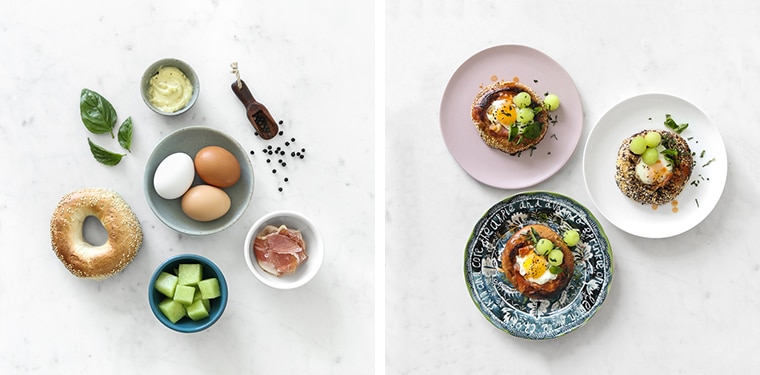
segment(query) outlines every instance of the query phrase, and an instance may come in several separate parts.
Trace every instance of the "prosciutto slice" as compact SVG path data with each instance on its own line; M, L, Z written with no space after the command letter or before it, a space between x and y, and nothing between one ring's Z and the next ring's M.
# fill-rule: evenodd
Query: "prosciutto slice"
M298 266L302 263L307 260L306 246L300 231L287 228L284 224L279 227L268 225L256 236L253 246L254 253L259 264L265 271L279 277L288 274L295 272Z

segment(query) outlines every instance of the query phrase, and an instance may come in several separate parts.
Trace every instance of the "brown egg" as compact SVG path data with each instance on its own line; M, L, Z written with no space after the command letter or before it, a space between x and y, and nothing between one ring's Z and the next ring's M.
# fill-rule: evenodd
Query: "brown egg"
M201 179L208 184L223 188L232 186L239 180L241 172L240 166L234 155L224 148L217 146L207 146L198 151L194 159L195 170Z
M182 197L181 202L181 208L185 214L194 220L205 222L214 220L223 216L229 211L231 204L231 200L225 191L219 188L208 185L198 185L190 188Z

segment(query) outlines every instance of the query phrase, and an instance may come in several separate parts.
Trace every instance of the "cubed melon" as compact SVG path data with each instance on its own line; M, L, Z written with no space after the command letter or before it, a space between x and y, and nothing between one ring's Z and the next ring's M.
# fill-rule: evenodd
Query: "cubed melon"
M210 278L199 281L197 285L201 293L203 299L211 299L216 298L221 296L221 292L218 279L216 278Z
M187 316L189 317L194 321L200 320L209 316L209 312L204 303L203 304L203 299L197 301L186 307Z
M173 299L183 305L189 305L193 303L194 296L196 291L196 288L192 286L182 285L176 285L175 291Z
M175 288L177 285L178 277L174 275L167 272L161 272L155 281L154 288L162 294L167 297L171 298L174 296Z
M202 280L202 268L201 264L194 263L192 264L180 264L178 270L178 285L195 285Z
M185 306L178 302L170 298L165 298L158 306L160 311L173 323L175 323L185 316L186 316L186 310Z

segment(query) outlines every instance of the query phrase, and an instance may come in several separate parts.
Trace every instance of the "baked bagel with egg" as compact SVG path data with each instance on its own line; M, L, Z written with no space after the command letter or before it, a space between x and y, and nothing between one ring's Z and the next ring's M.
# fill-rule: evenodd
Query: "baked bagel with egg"
M475 98L471 107L471 117L482 139L488 146L513 155L537 145L544 137L547 131L549 120L548 111L544 108L542 99L529 87L520 83L511 81L499 81L483 88ZM513 102L513 98L522 92L527 93L530 97L530 103L527 107L535 110L532 120L524 124L518 121L518 106Z
M681 193L689 180L695 163L689 146L686 140L677 133L667 130L644 130L625 139L620 147L617 155L615 181L622 193L631 199L642 204L662 205L672 201ZM631 141L636 137L642 137L651 132L656 132L660 134L661 140L658 150L658 161L651 165L645 164L641 155L634 154L631 149Z
M531 298L550 298L556 295L566 287L572 278L574 270L574 258L570 249L559 234L547 226L540 224L526 225L514 233L506 243L502 256L502 268L506 277L517 290L524 295ZM562 254L562 259L556 273L552 271L547 256L537 254L536 249L537 241L542 238L549 240Z

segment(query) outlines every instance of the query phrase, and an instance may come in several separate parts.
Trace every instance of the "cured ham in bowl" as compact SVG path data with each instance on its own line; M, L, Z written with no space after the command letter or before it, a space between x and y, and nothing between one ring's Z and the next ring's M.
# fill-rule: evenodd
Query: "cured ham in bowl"
M255 222L249 230L243 247L246 262L250 270L256 278L266 285L280 289L291 289L304 285L316 275L321 265L324 255L324 247L322 238L310 219L299 213L291 211L276 211L265 215Z
M289 274L294 273L301 264L308 259L305 243L299 229L291 229L284 225L278 227L271 225L267 225L261 232L257 234L254 240L253 248L256 260L261 267L265 271L278 277Z

